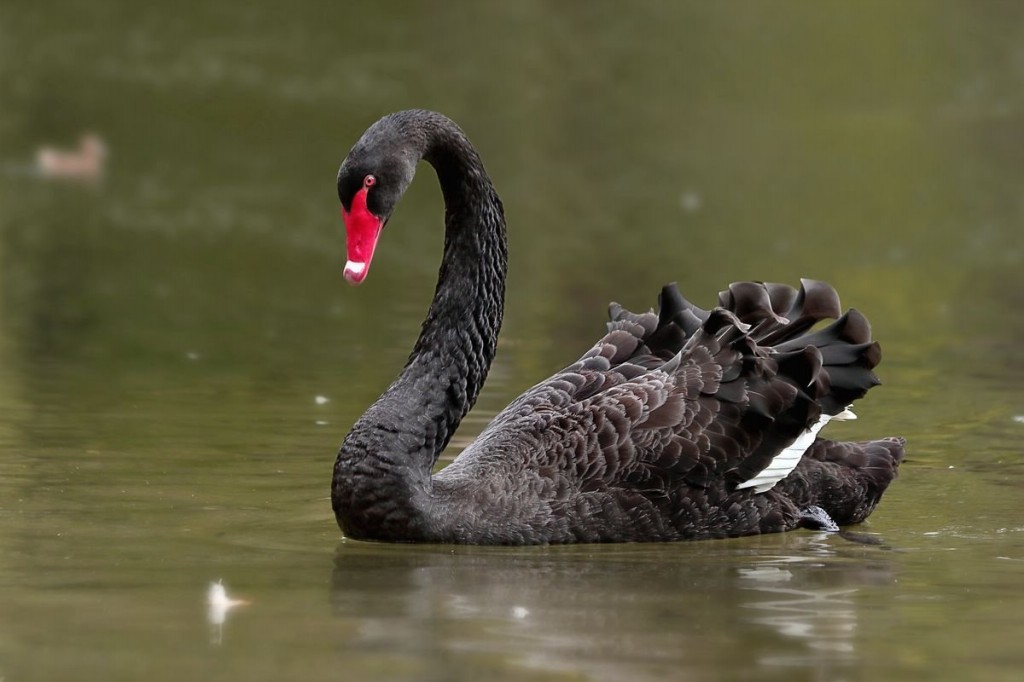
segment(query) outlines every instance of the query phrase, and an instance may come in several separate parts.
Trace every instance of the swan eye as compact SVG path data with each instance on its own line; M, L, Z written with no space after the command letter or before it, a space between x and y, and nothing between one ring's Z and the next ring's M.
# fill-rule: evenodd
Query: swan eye
M377 181L375 175L366 175L363 180L363 187L369 188L375 185Z

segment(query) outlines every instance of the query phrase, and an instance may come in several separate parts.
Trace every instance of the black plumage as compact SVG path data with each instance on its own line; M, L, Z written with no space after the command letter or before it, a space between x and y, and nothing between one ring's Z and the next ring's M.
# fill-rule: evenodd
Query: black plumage
M860 522L874 509L902 460L902 438L843 444L815 437L792 471L758 492L753 481L824 415L837 415L879 382L872 371L881 358L866 318L853 309L842 314L837 293L824 282L804 280L799 288L755 282L736 282L720 294L718 307L706 311L688 302L672 284L662 289L657 312L633 313L612 303L607 332L581 359L525 392L497 416L451 464L432 476L433 465L476 398L493 358L502 317L507 256L503 207L475 150L455 123L437 113L415 110L391 114L373 125L353 148L339 170L338 193L347 211L367 174L376 177L366 204L383 225L405 190L421 157L435 167L445 201L445 247L436 290L419 338L400 376L355 424L340 448L333 474L332 503L340 528L350 537L376 540L500 544L682 540L778 532L799 527L804 508L819 505L841 525Z

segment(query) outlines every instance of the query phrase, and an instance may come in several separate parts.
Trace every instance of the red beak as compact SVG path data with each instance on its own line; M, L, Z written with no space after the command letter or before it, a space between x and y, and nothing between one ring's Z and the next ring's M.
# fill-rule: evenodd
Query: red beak
M352 285L359 285L366 277L384 221L371 213L366 204L367 187L364 187L357 192L353 198L350 210L346 211L343 206L341 211L346 230L347 252L347 261L344 271L344 278Z

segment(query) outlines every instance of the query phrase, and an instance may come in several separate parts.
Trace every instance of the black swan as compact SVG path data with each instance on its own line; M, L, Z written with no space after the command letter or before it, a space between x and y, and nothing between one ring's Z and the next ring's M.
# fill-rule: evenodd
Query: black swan
M344 536L366 540L479 544L518 544L685 540L780 532L803 526L831 529L862 521L874 510L902 461L904 440L895 437L852 444L819 439L816 432L831 418L850 418L849 405L879 382L871 370L881 359L865 316L852 309L842 314L836 291L824 282L803 280L799 290L778 283L738 282L719 295L719 306L707 312L683 298L672 283L661 290L658 312L634 314L612 303L607 333L579 360L525 392L499 414L451 464L432 476L437 459L477 397L493 358L503 313L507 252L503 207L477 152L457 124L437 113L414 109L385 116L367 129L340 167L337 184L347 236L346 280L357 285L365 279L380 234L423 158L435 168L445 203L445 242L436 290L417 342L401 374L354 425L340 447L332 478L332 507ZM812 329L819 321L835 318L827 327Z

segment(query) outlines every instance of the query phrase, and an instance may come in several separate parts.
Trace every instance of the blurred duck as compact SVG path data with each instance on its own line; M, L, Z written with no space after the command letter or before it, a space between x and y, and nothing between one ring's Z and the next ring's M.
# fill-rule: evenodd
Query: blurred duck
M101 137L94 133L86 133L80 137L77 149L65 150L47 146L40 147L36 153L36 165L39 175L46 178L93 182L102 178L108 154L107 146Z

